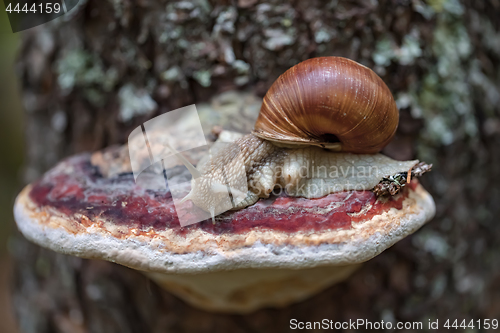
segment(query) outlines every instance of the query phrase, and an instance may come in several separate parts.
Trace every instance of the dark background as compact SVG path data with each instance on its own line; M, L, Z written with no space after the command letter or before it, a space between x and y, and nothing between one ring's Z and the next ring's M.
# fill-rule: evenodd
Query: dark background
M14 62L20 36L12 33L2 3L0 7L0 125L0 332L11 333L17 332L14 323L10 292L11 261L7 254L7 242L9 234L14 230L14 224L12 210L15 196L22 186L22 173L21 169L24 153L23 140L22 111L19 89L19 82L15 74Z
M434 164L433 171L421 180L437 202L437 214L432 222L366 264L348 280L304 302L282 309L265 309L246 316L215 315L191 308L154 285L140 274L111 263L83 260L52 253L29 243L16 233L9 239L9 249L14 265L13 295L15 311L23 332L287 332L291 318L309 322L326 318L338 321L353 319L412 321L500 318L499 218L500 214L500 1L419 0L258 2L254 0L175 2L139 0L88 1L66 16L23 33L17 66L22 92L26 150L22 179L15 176L22 156L15 130L20 118L15 106L2 107L2 116L13 117L13 125L1 120L1 134L9 149L2 159L2 173L11 184L7 195L4 221L11 221L12 189L16 189L15 179L31 182L63 157L83 151L92 151L117 143L124 143L130 131L147 119L185 105L201 102L230 89L247 89L262 97L272 82L289 67L311 57L327 55L347 56L375 70L389 86L400 108L401 119L396 138L383 152L397 159L417 158ZM13 88L12 81L2 72L2 91ZM10 74L14 65L1 63Z

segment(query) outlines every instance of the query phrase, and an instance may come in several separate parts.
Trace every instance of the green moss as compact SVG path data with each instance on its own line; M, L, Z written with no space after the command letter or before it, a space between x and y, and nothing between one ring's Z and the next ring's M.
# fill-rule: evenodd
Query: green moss
M201 85L204 87L209 87L211 84L211 72L208 70L198 70L200 71L195 71L193 74L193 78Z
M471 88L468 82L468 59L471 53L472 47L461 18L449 13L443 13L438 18L438 23L434 35L432 50L436 60L435 64L423 80L423 84L418 94L418 102L427 126L424 135L432 145L448 145L456 140L475 136L477 132L477 126L473 114Z
M436 12L438 13L442 12L444 8L444 3L448 0L427 0L428 5Z
M402 46L401 46L397 55L398 62L402 65L411 65L416 59L422 55L422 52L418 36L416 33L411 33L404 37Z
M182 73L179 67L177 66L175 66L165 71L161 74L161 78L166 81L168 82L172 82L179 81L182 76Z
M427 229L421 231L412 238L412 242L414 246L432 254L437 260L442 260L447 258L450 248L449 244L448 244L446 239L441 234L435 231Z
M104 92L110 92L115 86L118 79L118 74L115 68L111 68L105 69L98 57L80 49L75 49L69 51L60 58L56 65L56 69L58 76L58 83L64 93L69 93L75 88L80 88L84 90L84 95L93 105L102 106L104 102Z
M122 121L126 122L136 116L141 115L149 114L157 108L157 104L152 98L146 89L140 89L129 83L120 88L118 95L120 104L119 114Z
M397 61L401 64L412 64L417 57L425 56L429 65L426 69L427 74L418 83L411 85L409 90L396 95L396 100L399 107L410 107L413 117L423 119L425 124L417 149L419 159L424 160L430 163L435 163L435 149L440 146L451 144L459 140L467 142L473 142L477 139L478 127L474 114L471 78L481 82L485 86L489 86L491 92L495 91L492 84L482 74L472 60L473 47L464 24L463 8L456 0L437 0L426 2L435 14L436 26L434 30L432 44L423 46L419 41L418 34L412 33L405 37L399 52L391 53L394 48L394 42L384 40L377 45L377 64L386 66L390 60ZM497 99L492 92L492 100Z
M235 77L234 81L236 85L240 86L244 85L248 83L250 78L249 79L250 69L250 65L242 60L235 60L231 65L238 75L239 76Z
M293 20L289 18L283 18L281 21L281 25L286 28L290 27L291 25L292 27L293 21Z
M332 38L333 37L331 32L327 29L325 28L323 28L316 31L315 30L314 36L315 42L319 44L322 43L329 42Z
M397 62L402 65L411 65L416 59L422 55L422 51L417 31L415 30L403 37L403 42L401 46L397 46L394 40L387 36L376 43L375 50L372 56L372 58L376 65L386 67L390 65L392 61Z
M375 64L381 66L386 67L390 65L391 61L395 56L395 51L394 53L395 47L393 41L387 37L377 42L375 49L375 51L372 56L373 60Z

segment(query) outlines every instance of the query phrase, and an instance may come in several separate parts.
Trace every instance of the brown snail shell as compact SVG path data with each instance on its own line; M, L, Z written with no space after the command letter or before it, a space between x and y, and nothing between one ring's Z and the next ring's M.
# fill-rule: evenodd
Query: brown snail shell
M266 94L253 133L257 136L284 145L315 145L334 150L356 153L377 153L392 139L398 126L399 114L395 101L389 89L380 77L370 69L354 61L340 57L320 57L304 61L287 70L275 81Z

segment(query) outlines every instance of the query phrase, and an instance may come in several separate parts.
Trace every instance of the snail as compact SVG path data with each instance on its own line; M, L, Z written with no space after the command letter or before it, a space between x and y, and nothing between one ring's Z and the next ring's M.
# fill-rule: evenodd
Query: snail
M281 75L272 85L265 96L253 132L242 137L229 146L214 153L211 159L190 169L193 176L191 190L182 201L191 200L193 204L210 213L213 219L218 212L220 204L227 195L227 185L235 180L234 169L245 166L248 189L248 193L238 193L237 189L232 188L232 196L238 195L241 199L235 204L234 210L251 205L261 198L267 198L276 186L284 187L289 195L310 198L321 197L334 191L330 189L310 189L320 181L325 181L331 185L336 183L328 172L311 177L303 174L304 167L308 173L313 166L360 165L382 165L381 170L375 171L375 177L362 180L363 187L374 187L384 175L417 163L413 160L404 165L377 153L392 139L398 126L399 112L391 92L379 76L368 68L354 61L340 57L320 57L304 61L294 66ZM356 190L355 184L343 184L341 190ZM394 169L383 169L388 165Z

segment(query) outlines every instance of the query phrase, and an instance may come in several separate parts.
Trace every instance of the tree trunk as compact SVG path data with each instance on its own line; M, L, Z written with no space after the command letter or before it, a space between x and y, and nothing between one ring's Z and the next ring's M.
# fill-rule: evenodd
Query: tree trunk
M433 171L421 180L437 202L437 214L433 221L366 264L349 279L302 303L282 309L264 309L248 315L211 314L191 307L161 289L139 273L118 265L57 254L27 242L18 234L10 245L15 262L14 304L22 332L281 332L290 330L290 320L307 321L346 321L352 320L421 322L426 330L430 321L439 320L440 329L447 319L476 320L500 317L500 223L500 92L500 2L496 0L472 1L445 0L315 1L272 2L211 0L185 1L122 0L110 1L88 0L60 19L24 32L18 67L21 78L26 116L27 161L26 182L34 180L64 156L125 142L131 130L153 116L193 103L203 102L227 90L246 89L262 97L272 82L289 67L311 57L335 55L347 57L373 68L391 88L402 114L396 138L383 152L397 159L418 158L434 165Z

